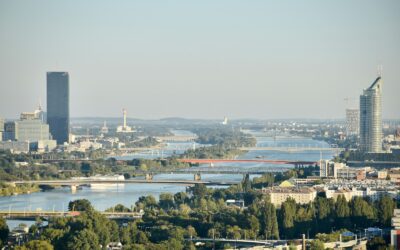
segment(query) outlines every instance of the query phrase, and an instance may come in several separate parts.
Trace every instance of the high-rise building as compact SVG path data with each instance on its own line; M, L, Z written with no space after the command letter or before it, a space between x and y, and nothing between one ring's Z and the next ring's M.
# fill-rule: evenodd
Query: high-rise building
M382 148L382 132L381 97L382 85L383 81L379 75L369 88L364 89L363 93L360 97L360 147L361 151L366 152L376 153L381 152Z
M0 141L2 141L4 128L4 121L1 117L0 119Z
M69 76L68 72L47 72L47 122L50 127L50 132L52 136L57 142L57 144L62 144L69 141L69 119L70 121L69 112Z
M346 109L346 134L349 135L358 135L359 131L359 110L357 109Z

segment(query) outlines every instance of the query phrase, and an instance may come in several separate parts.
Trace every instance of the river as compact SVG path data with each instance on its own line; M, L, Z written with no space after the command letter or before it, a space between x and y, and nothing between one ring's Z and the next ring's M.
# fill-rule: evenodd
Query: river
M186 190L186 186L181 185L161 184L127 184L123 185L117 185L101 189L97 188L84 187L73 194L69 188L60 188L52 190L14 196L0 197L0 211L14 210L23 211L35 211L40 210L53 211L67 210L68 203L73 200L80 199L88 199L96 209L102 211L116 204L122 204L130 208L137 201L140 196L147 195L152 195L157 198L161 193L166 192L175 193ZM293 147L330 147L327 143L320 141L316 141L310 138L294 137L287 135L272 137L261 132L251 132L256 138L258 147L274 146ZM320 159L320 152L306 150L301 152L263 151L255 150L246 153L239 157L241 159L257 159L261 158L268 159L316 161ZM280 165L260 163L223 163L215 164L211 169L216 170L237 169L256 170L265 170L279 167L283 169L292 168L293 166ZM202 174L202 180L227 181L235 181L240 182L244 176L238 174ZM154 179L189 180L193 179L193 174L161 174L154 176ZM170 143L168 147L175 148L193 147L193 143ZM325 159L331 159L335 152L333 151L324 151L322 157ZM15 227L20 221L8 221L10 228ZM131 159L139 155L135 155L129 157L125 156L124 159ZM202 166L198 167L210 169L210 166Z

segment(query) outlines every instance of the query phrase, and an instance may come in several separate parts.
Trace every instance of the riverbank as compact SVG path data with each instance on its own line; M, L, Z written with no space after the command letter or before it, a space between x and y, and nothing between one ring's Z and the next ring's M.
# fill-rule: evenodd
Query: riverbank
M32 184L26 184L15 186L5 183L0 183L0 196L8 196L24 194L28 194L41 191L41 190L39 187L39 186Z

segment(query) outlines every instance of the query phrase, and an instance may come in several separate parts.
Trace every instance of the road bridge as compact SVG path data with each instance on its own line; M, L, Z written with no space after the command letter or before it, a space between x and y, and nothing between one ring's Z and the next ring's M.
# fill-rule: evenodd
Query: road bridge
M63 217L73 217L77 216L82 213L78 211L16 211L10 210L8 211L0 211L0 217L11 219L23 219L27 220L34 219L38 217L46 219L52 218ZM131 212L99 212L103 215L110 219L122 219L120 220L139 219L143 217L143 213Z
M75 187L83 185L98 184L161 184L182 185L186 185L191 186L196 184L213 185L227 185L238 184L234 182L218 181L212 181L190 180L163 180L141 179L113 180L109 180L91 179L80 179L58 180L37 180L19 181L9 182L10 185L33 184L39 185L60 186L68 186Z
M239 150L248 151L275 151L290 152L294 152L313 151L319 151L317 152L324 151L339 151L339 152L344 150L344 148L335 148L329 147L331 148L323 147L240 147Z
M179 159L178 161L186 163L199 164L203 164L224 163L260 163L279 164L290 165L301 166L310 165L314 165L317 163L314 161L302 161L282 160L277 160L257 159Z
M287 243L287 241L283 240L262 240L242 239L235 239L215 238L187 238L186 241L199 242L211 242L228 243L232 245L232 244L238 246L268 246L283 245Z
M160 141L165 142L190 142L194 141L198 138L197 135L172 135L170 136L156 136L155 138Z

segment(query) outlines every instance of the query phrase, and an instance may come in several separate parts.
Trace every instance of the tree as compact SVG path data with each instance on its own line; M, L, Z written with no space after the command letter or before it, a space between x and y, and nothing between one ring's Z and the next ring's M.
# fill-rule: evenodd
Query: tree
M313 240L310 244L310 250L322 250L326 249L324 247L324 243L318 239Z
M192 238L192 237L196 237L197 235L196 229L192 226L190 224L188 227L187 225L186 232L186 236Z
M9 230L8 226L5 219L1 217L0 218L0 244L1 246L1 242L6 242L8 238Z
M375 212L373 207L366 201L361 197L356 197L352 200L351 204L351 208L352 212L353 222L360 226L365 227L369 226L371 221L375 219Z
M170 193L161 193L159 199L159 205L162 209L167 210L168 210L174 207L174 199L172 194Z
M338 218L342 218L350 216L350 209L346 200L344 196L343 195L339 195L336 201L336 215Z
M188 197L186 193L187 192L178 192L180 193L176 193L174 196L174 200L177 205L183 204L187 202Z
M243 192L249 192L251 189L251 183L250 179L249 174L245 174L244 179L243 177L242 184Z
M276 214L276 210L273 204L269 202L266 202L263 208L263 218L265 225L265 233L266 239L279 239L279 232L277 218Z
M320 219L320 220L328 217L331 213L331 208L330 203L328 199L323 197L317 197L315 201L315 203L317 214L318 219Z
M388 196L383 196L378 202L377 206L378 208L378 222L385 226L390 226L391 220L391 219L393 216L394 209L395 207L395 203L392 198L391 198Z
M193 194L196 198L200 198L205 196L207 193L207 187L203 184L195 184L195 186L191 188L191 190Z
M282 203L281 207L282 221L282 225L284 229L292 228L294 225L294 220L296 213L296 202L294 199L290 198L289 198L284 202Z
M32 240L25 244L21 247L17 247L14 249L19 250L53 250L54 248L49 242L42 240Z
M66 243L67 248L70 250L99 250L100 248L98 236L92 231L87 229L84 229L84 230L76 232L76 233L70 236Z
M79 200L71 201L70 200L68 207L69 211L90 211L94 210L90 202L86 199L77 199Z
M385 240L381 237L374 237L373 239L368 241L367 244L367 249L370 250L384 250L388 249Z

